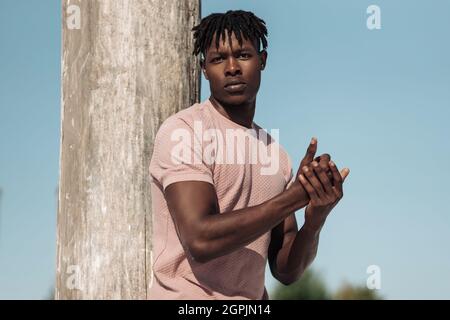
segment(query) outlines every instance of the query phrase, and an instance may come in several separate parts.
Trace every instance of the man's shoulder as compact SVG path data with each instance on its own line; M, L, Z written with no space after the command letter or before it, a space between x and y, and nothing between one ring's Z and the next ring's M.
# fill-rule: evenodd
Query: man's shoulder
M197 121L201 121L205 120L205 118L209 116L205 103L195 103L189 107L181 110L174 114L170 116L165 120L163 122L160 127L159 131L164 130L175 128L192 128L196 120Z

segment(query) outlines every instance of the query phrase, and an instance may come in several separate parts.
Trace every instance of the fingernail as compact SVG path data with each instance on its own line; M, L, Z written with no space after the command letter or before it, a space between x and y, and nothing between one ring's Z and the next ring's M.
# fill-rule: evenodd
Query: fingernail
M300 180L304 181L304 179L303 175L300 174L299 177Z
M316 140L316 139L314 136L311 140L311 144L315 144Z
M330 161L330 165L334 167L335 165L333 161Z
M303 171L308 172L308 168L309 167L305 166L303 167Z
M318 165L319 164L315 161L312 163L314 167L317 167Z

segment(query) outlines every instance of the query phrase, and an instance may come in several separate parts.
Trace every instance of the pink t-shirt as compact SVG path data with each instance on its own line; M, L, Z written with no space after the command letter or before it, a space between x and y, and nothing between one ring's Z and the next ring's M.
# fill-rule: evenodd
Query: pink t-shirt
M260 204L274 197L284 190L292 179L291 161L287 154L276 141L276 132L270 129L270 135L254 123L251 130L237 124L220 114L208 99L202 103L196 104L168 118L161 126L156 136L150 168L153 221L152 259L153 279L149 299L269 299L264 284L268 248L271 238L271 231L267 232L253 242L231 253L203 263L192 260L185 252L180 242L164 196L164 189L172 183L183 181L203 181L214 185L217 195L221 214L231 214L232 211Z

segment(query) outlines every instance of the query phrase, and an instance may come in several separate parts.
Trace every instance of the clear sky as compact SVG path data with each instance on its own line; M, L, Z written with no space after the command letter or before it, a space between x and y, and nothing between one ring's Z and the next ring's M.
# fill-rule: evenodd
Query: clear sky
M251 10L266 21L269 31L269 57L257 103L256 122L265 128L280 129L280 141L297 166L311 137L318 137L320 153L328 151L339 166L347 166L352 170L345 186L345 197L331 214L322 233L318 255L313 265L323 276L331 289L335 289L344 281L365 285L368 265L378 265L381 270L381 294L387 298L450 298L450 186L450 150L448 140L450 134L450 66L449 21L450 2L444 0L426 1L367 1L363 0L327 1L203 0L202 15L236 9ZM58 181L60 106L60 42L61 30L60 1L0 0L0 187L3 191L0 206L0 298L24 298L39 299L48 296L55 275L56 203L55 191ZM368 30L366 8L373 3L381 8L381 30ZM206 82L202 80L202 100L210 93ZM275 282L268 274L267 285L271 289ZM301 225L302 211L296 215Z

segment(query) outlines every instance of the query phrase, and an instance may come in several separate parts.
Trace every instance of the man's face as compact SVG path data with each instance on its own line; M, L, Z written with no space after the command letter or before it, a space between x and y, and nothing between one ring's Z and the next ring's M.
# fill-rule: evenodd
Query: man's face
M260 55L251 40L242 39L243 43L241 47L233 32L231 39L231 48L228 38L228 33L226 30L226 38L224 43L220 38L218 49L215 47L215 37L206 53L205 61L203 67L203 71L206 78L210 83L210 89L213 97L220 102L229 105L239 105L255 101L257 93L259 89L261 77L261 71L265 66L267 54L264 50Z

